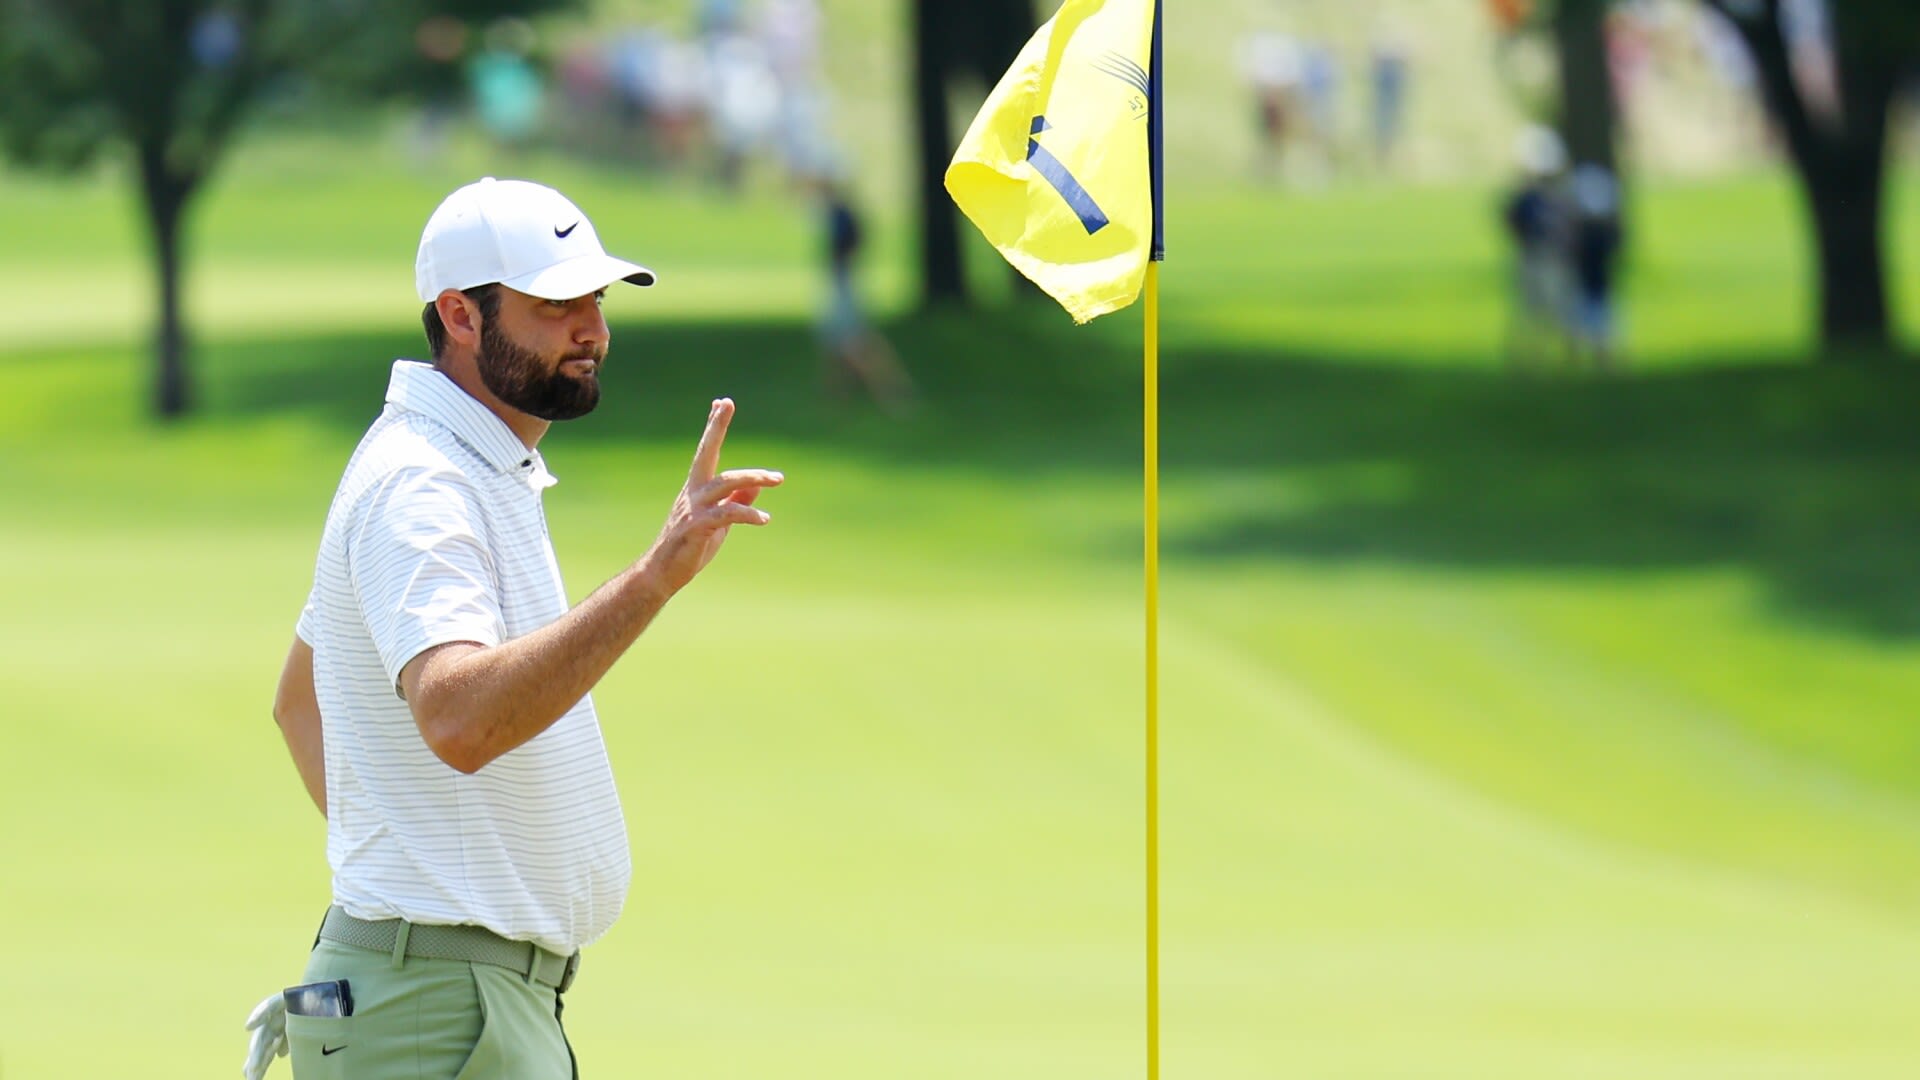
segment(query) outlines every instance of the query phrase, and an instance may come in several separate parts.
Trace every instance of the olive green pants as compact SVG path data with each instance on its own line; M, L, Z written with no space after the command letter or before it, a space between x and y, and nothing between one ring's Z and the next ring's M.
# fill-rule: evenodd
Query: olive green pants
M408 956L397 965L392 955L322 940L314 947L302 983L346 979L352 997L353 1015L345 1017L287 1016L287 1033L294 1080L505 1080L570 1080L578 1075L560 1020L561 1003L555 991L506 968L488 964Z

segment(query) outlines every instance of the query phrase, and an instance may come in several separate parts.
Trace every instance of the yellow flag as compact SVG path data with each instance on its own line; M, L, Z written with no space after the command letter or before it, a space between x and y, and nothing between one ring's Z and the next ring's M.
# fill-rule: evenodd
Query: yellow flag
M1063 306L1080 323L1131 304L1140 293L1150 253L1154 208L1148 139L1153 88L1151 71L1155 0L1067 0L1053 18L1036 32L977 114L946 173L945 185L959 207L1007 260Z

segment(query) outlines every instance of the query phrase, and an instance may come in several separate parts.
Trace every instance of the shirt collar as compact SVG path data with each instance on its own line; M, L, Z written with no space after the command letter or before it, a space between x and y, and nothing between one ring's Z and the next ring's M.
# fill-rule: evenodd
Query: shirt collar
M395 360L385 401L400 409L416 412L441 424L500 473L522 477L537 490L552 486L558 480L549 473L538 451L525 446L503 420L432 365L414 360Z

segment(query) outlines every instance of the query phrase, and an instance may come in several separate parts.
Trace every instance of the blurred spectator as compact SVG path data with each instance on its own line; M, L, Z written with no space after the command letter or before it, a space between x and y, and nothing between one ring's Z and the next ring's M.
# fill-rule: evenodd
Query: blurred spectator
M1654 63L1654 31L1648 9L1642 4L1631 3L1614 6L1604 20L1607 66L1615 101L1622 113L1630 119L1637 106L1642 90L1648 82Z
M1780 18L1781 31L1787 43L1792 76L1813 119L1831 129L1838 127L1842 121L1842 104L1832 37L1831 14L1826 0L1780 0Z
M745 34L725 34L713 42L709 51L709 116L714 142L717 178L724 190L733 191L739 189L750 154L767 140L780 116L781 93L760 44Z
M1514 253L1514 290L1506 344L1507 362L1517 369L1535 369L1556 358L1564 359L1571 353L1566 321L1570 299L1567 242L1570 227L1560 184L1566 168L1566 153L1559 135L1545 126L1533 125L1520 132L1515 144L1519 181L1503 207L1503 219Z
M1739 32L1718 9L1702 5L1694 24L1696 31L1696 46L1712 70L1725 86L1743 96L1755 92L1757 76L1752 57Z
M710 44L717 38L739 32L741 28L741 6L738 0L700 0L697 17L698 32L703 43Z
M652 81L651 97L653 105L652 126L668 161L677 165L689 161L705 130L708 104L708 64L706 56L698 44L670 36L665 38Z
M648 129L650 118L655 108L654 87L658 67L662 63L663 35L654 27L634 27L626 30L614 37L608 47L608 74L618 126L626 136L637 143L643 157L651 156Z
M541 76L535 69L529 55L534 43L534 30L524 20L509 18L496 21L486 30L485 49L469 64L469 78L477 112L485 130L500 145L509 149L523 147L533 134L542 113L544 88Z
M1746 151L1758 151L1767 147L1770 139L1769 120L1761 104L1757 70L1751 52L1737 29L1720 10L1701 4L1694 13L1692 24L1694 48L1725 94L1720 96L1716 119L1721 129L1738 133L1738 144Z
M1253 92L1257 109L1258 139L1255 162L1255 174L1269 179L1279 175L1289 123L1302 76L1300 48L1292 38L1276 31L1264 30L1250 33L1242 40L1240 52L1241 68Z
M1616 366L1616 312L1614 298L1615 271L1622 242L1619 185L1612 172L1600 165L1585 162L1575 169L1570 184L1575 215L1571 239L1571 255L1575 286L1575 302L1572 314L1576 352L1598 371L1612 371Z
M813 86L820 78L820 36L822 19L816 0L766 0L759 17L759 33L776 79L784 90Z
M778 116L775 127L779 152L790 176L802 176L818 168L825 155L827 94L823 88L820 66L821 17L816 0L767 0L760 13L759 34L779 95Z
M557 67L556 80L564 105L560 118L569 145L602 155L612 149L606 117L611 103L617 100L607 52L588 40L576 40L562 50Z
M831 398L845 400L857 388L890 416L901 417L913 410L917 391L889 341L866 320L856 289L856 261L864 242L862 223L837 168L828 165L812 179L824 232L828 271L826 302L817 326L823 353L823 388Z
M1376 165L1384 169L1392 162L1403 127L1410 72L1410 50L1406 39L1397 26L1384 22L1376 25L1370 52L1370 72L1373 152Z
M1316 152L1316 163L1322 176L1331 173L1337 166L1339 159L1339 97L1341 74L1339 59L1331 47L1324 42L1314 41L1306 44L1301 52L1301 88L1303 92L1308 131Z
M458 65L467 48L469 33L467 23L451 16L439 15L423 19L416 27L414 37L415 51L424 65L432 73L424 79L427 89L413 137L413 150L420 162L427 163L439 158L447 133L460 109L459 90L461 83Z

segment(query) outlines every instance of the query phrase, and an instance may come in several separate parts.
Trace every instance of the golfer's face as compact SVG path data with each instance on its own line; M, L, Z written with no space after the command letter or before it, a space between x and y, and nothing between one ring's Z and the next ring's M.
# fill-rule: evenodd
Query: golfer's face
M546 300L503 288L499 309L483 326L478 366L483 383L504 403L524 413L550 421L573 419L592 411L599 399L598 370L606 355L609 334L600 310L601 292L562 301Z
M593 383L606 356L610 334L601 310L604 290L567 300L546 300L503 287L501 307L496 316L505 335L521 349L539 358L546 366L546 374L560 375Z

